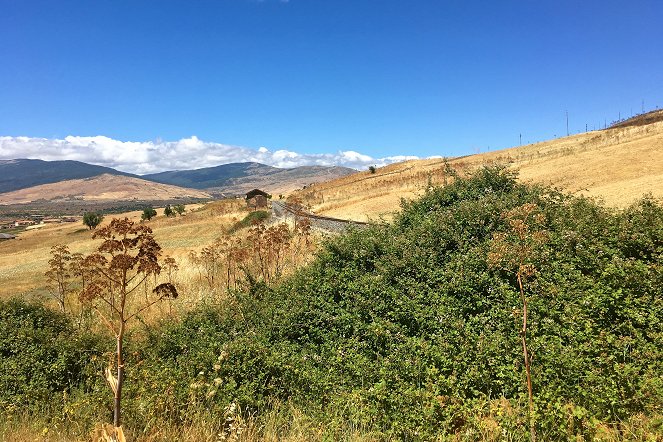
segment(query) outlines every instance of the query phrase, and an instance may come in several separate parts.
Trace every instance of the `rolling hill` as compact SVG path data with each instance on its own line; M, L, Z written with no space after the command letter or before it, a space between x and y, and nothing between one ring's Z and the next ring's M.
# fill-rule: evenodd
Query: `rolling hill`
M306 166L282 169L253 162L224 164L219 166L191 170L169 171L141 176L118 171L111 168L93 165L77 161L49 161L26 159L0 160L0 204L13 204L17 201L25 202L40 200L48 201L68 197L79 200L153 200L161 200L164 195L199 195L194 198L206 198L223 195L240 195L254 188L260 188L274 194L288 192L312 184L344 176L356 172L352 169L335 166ZM112 176L126 178L113 182L120 189L133 189L139 192L120 190L114 191L109 185ZM101 180L80 181L103 176ZM176 192L172 186L183 188ZM147 182L153 185L150 191Z
M141 178L161 183L206 190L211 192L223 194L242 194L254 188L260 188L272 193L279 193L288 192L304 186L352 174L355 170L348 168L335 166L331 167L323 166L306 166L282 169L253 162L234 163L211 167L192 170L172 171L146 175Z
M67 160L63 161L46 161L35 159L13 159L11 160L0 160L0 193L4 193L35 186L69 180L89 178L105 174L135 177L137 176L106 167L88 164L83 162Z
M409 161L378 168L374 174L366 171L315 185L296 193L319 214L362 221L395 211L399 208L401 198L412 198L423 193L429 183L443 184L452 178L446 168L452 167L463 175L484 165L501 164L518 173L521 180L551 185L573 193L601 199L609 206L623 208L649 192L656 198L663 198L663 111L654 111L620 123L605 130L588 132L543 142L446 160L440 158Z
M70 201L83 202L124 201L164 201L182 199L203 199L212 198L209 193L196 189L190 189L164 184L156 183L128 176L108 174L104 174L90 178L66 180L55 183L45 184L0 194L0 205L21 204L50 201L58 203Z

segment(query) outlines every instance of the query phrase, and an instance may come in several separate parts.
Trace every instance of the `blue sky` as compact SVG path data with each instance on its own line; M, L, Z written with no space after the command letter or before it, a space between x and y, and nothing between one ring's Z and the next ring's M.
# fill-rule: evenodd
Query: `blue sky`
M455 156L517 145L521 132L525 143L566 135L565 113L568 109L571 133L641 111L663 106L663 1L602 1L288 0L158 0L0 0L0 157L37 156L44 145L44 159L72 156L62 145L16 143L17 136L58 141L70 137L105 137L115 142L149 143L153 148L167 142L193 139L217 145L246 147L249 154L264 146L267 150L296 153L303 158L336 158L336 152L357 152L372 160L404 156ZM77 158L94 162L79 152Z

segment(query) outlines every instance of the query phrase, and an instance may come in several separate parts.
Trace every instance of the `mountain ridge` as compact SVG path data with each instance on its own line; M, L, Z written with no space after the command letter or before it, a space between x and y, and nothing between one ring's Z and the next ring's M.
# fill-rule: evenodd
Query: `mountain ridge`
M288 192L320 181L348 175L356 172L356 170L339 166L301 166L293 168L279 168L255 162L243 162L241 163L230 163L217 166L189 170L171 171L145 175L142 178L165 184L177 185L224 194L234 194L243 193L256 187L264 188L271 192Z
M102 196L95 198L94 192L98 191L107 194L114 194L102 181L98 186L90 186L83 181L105 175L121 177L125 180L115 180L113 185L127 187L132 180L140 180L141 199L160 200L164 193L171 195L189 195L193 189L201 193L195 198L207 198L223 196L240 195L254 188L261 188L272 193L285 193L318 182L347 175L356 171L352 169L335 166L302 166L294 168L279 168L254 162L230 163L212 167L188 170L166 171L154 174L139 175L118 171L114 169L71 160L49 161L34 159L9 159L0 161L0 200L4 204L15 204L8 201L19 201L23 203L39 200L50 201L66 189L79 200L91 200L108 199ZM119 199L135 199L131 193L115 192ZM167 190L159 185L178 186L182 191ZM152 183L154 195L150 198L147 183Z
M0 194L0 205L21 204L26 204L39 201L43 202L64 203L74 201L81 203L86 203L110 201L125 201L194 200L211 198L210 194L203 191L147 181L139 178L110 174L103 174L98 176L79 179L67 180L30 187Z
M9 159L0 161L0 193L4 193L40 185L53 183L66 180L90 178L104 174L138 177L137 175L119 171L108 167L95 165L73 160L48 161L39 159Z

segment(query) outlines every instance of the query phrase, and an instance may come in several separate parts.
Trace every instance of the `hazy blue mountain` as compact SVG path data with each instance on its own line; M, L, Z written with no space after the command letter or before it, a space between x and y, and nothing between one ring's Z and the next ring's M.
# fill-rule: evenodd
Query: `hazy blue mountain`
M141 176L122 172L106 167L89 164L77 161L48 161L29 159L15 159L11 160L0 160L0 194L44 184L58 183L62 181L96 177L103 174L118 175L142 179L154 182L213 192L216 194L235 195L241 194L253 188L260 188L270 192L279 192L292 190L312 183L329 180L356 172L349 168L334 166L305 166L293 168L278 168L254 162L233 163L212 167L190 170L169 171Z
M281 169L254 162L245 162L243 163L233 163L210 167L191 170L186 170L168 171L152 174L143 175L142 178L148 180L156 182L198 189L202 189L224 187L228 185L232 179L263 176L280 172L285 169Z
M260 188L270 192L278 192L291 190L313 183L333 179L356 172L356 170L338 166L304 166L292 168L278 168L254 162L234 163L211 167L192 170L172 171L146 175L141 178L161 183L175 185L230 195L243 193L254 188Z
M118 171L114 169L71 160L59 161L46 161L35 159L14 159L12 160L0 160L0 193L8 192L31 187L38 185L54 183L66 180L88 178L104 174L120 175L135 177L138 176Z

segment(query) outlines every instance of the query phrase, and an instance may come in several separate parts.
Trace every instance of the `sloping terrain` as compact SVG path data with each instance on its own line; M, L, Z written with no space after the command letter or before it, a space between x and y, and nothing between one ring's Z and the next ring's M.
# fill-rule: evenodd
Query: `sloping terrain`
M172 171L146 175L141 178L157 182L205 190L219 194L234 195L242 194L254 188L259 188L271 193L279 193L288 192L312 184L336 178L354 173L353 169L343 167L309 166L282 169L253 162L225 164L219 166L192 170Z
M109 175L129 177L162 184L200 190L208 196L210 192L219 195L240 195L254 188L260 188L274 194L289 192L316 183L352 174L356 171L350 168L335 166L307 166L283 169L252 162L223 164L218 166L191 170L169 171L141 176L122 172L106 167L98 166L77 161L49 161L26 159L0 160L0 194L17 191L23 189L27 191L0 197L1 204L11 204L6 201L19 201L51 200L55 197L72 195L77 198L83 196L87 199L92 199L92 191L89 182L83 195L76 188L71 192L62 194L72 183L54 187L35 187L43 185L97 177L104 174ZM113 192L104 191L96 200L113 200ZM154 191L162 194L165 188L155 186ZM120 190L116 193L120 199L125 199L124 192ZM142 196L129 195L129 199L143 199ZM130 181L122 181L126 186ZM164 193L173 193L172 189Z
M92 232L80 222L47 224L40 229L28 230L20 233L16 239L0 242L0 297L17 296L47 295L45 271L48 271L51 247L58 244L66 244L73 253L90 253L99 245L99 241L92 239ZM155 237L163 249L163 254L183 259L192 250L197 250L212 243L233 222L235 217L244 217L246 209L242 201L233 200L187 205L185 215L172 218L164 216L162 208L157 208L158 215L146 224L155 231ZM114 218L127 218L140 223L142 211L132 211L113 215L106 215L100 226L105 226ZM184 280L189 271L183 269L180 275ZM197 271L191 268L192 273Z
M250 176L258 176L267 175L279 171L279 169L271 166L253 162L246 162L242 163L237 163L225 164L217 166L190 170L184 170L168 171L152 174L143 175L142 178L148 180L161 183L193 188L199 189L214 188L226 186L232 179Z
M302 166L297 168L285 169L278 169L274 173L230 179L226 186L206 189L209 191L231 195L236 194L243 194L255 188L262 189L274 195L285 193L308 186L312 184L324 182L355 173L356 170L344 167L335 166L331 167L323 166Z
M156 183L132 177L106 174L91 178L67 180L56 183L45 184L0 194L0 204L6 205L11 204L23 204L44 200L53 202L76 201L94 202L99 201L161 201L179 199L205 199L211 197L209 193L195 189L190 189L164 184Z
M610 128L626 127L631 126L640 126L649 124L661 121L663 121L663 110L656 110L641 114L640 114L630 118L623 120L611 125Z
M3 193L44 184L76 179L88 178L104 174L137 177L132 174L121 172L111 168L89 164L77 161L46 161L34 159L14 159L10 160L0 160L0 193Z
M462 174L490 164L502 164L519 173L520 180L555 186L569 192L599 198L612 207L625 207L649 192L656 198L663 198L663 123L650 114L647 121L655 121L648 124L637 124L590 132L534 144L448 160L438 159L414 160L379 168L373 174L367 171L312 186L295 194L306 202L318 214L365 221L398 210L401 198L411 198L422 193L429 184L442 184L451 178L448 168L453 168Z

